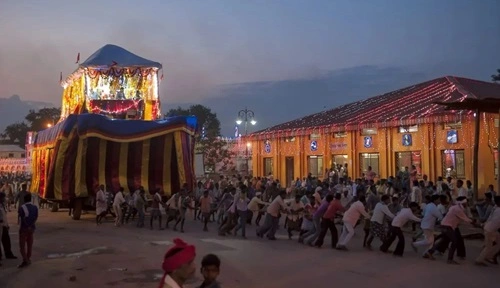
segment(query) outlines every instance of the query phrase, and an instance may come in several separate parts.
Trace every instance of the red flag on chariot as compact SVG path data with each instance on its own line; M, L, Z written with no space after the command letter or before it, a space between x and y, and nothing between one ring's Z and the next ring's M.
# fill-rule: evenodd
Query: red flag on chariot
M60 72L60 81L61 83L63 79L62 72Z

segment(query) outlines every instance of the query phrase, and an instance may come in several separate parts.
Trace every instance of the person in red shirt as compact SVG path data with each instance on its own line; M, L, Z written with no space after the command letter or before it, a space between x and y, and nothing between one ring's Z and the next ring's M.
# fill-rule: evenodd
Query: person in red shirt
M338 241L338 233L334 221L337 214L345 211L345 209L341 203L340 198L341 200L341 193L336 193L333 201L331 201L325 213L322 218L320 229L320 233L316 241L315 246L319 248L323 245L325 236L326 236L328 230L330 230L332 242L332 248L335 249Z

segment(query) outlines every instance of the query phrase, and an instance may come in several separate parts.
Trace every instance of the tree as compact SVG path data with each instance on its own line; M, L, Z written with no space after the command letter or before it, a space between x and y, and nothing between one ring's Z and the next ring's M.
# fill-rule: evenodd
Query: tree
M200 152L204 155L204 164L207 170L215 172L228 172L234 169L234 164L232 160L234 155L232 151L228 147L227 142L220 137L210 138L207 137L200 140L198 147Z
M187 110L180 107L169 110L166 115L167 117L178 116L197 116L198 128L195 138L196 142L197 153L203 154L204 158L204 165L211 171L217 172L229 171L232 164L231 159L233 155L232 151L228 149L227 143L220 137L220 122L217 117L216 113L212 112L210 108L199 104L191 105ZM222 164L221 168L217 171L215 167L220 165ZM202 132L204 126L204 134Z
M43 108L37 111L31 109L28 114L25 118L27 121L31 131L39 131L56 124L59 120L61 113L61 108Z
M1 136L3 137L1 138L9 138L5 140L7 144L16 144L23 148L25 147L26 137L28 131L30 131L29 127L23 122L19 122L17 123L11 124L5 128L4 132Z
M205 127L205 136L211 138L220 136L220 122L217 117L216 113L212 112L210 108L199 104L191 105L188 109L184 109L180 107L173 109L169 110L166 115L167 117L176 116L189 116L193 115L197 117L198 125L198 135L201 139L201 136L202 127Z
M24 117L27 123L23 122L14 123L10 125L5 128L4 133L1 134L2 138L8 138L4 142L8 144L18 144L22 148L26 147L25 146L27 132L32 131L39 131L47 128L57 123L59 120L61 113L61 108L43 108L37 111L35 110L30 110L28 114Z
M497 69L497 74L495 75L490 76L492 77L492 81L494 82L498 82L500 85L500 69Z

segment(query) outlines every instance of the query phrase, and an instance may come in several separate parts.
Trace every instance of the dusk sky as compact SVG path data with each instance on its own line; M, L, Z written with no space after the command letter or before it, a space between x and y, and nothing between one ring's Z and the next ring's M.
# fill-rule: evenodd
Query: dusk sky
M42 1L0 0L0 98L5 98L17 93L24 100L40 100L60 105L62 89L58 84L60 71L66 76L76 69L76 54L80 52L82 61L105 44L117 44L140 56L163 63L165 76L161 89L162 103L187 103L208 102L207 98L220 96L209 91L223 84L319 77L327 72L345 68L369 65L380 67L401 67L408 70L431 73L438 70L489 81L491 76L500 66L500 0L361 0L339 1L302 0L262 1L239 0L173 1L164 0L136 1L76 1L58 0Z

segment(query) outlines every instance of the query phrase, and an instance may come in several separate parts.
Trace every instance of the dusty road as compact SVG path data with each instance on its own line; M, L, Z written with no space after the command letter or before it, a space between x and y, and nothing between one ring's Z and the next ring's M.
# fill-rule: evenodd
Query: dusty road
M98 227L93 223L94 214L85 214L80 221L72 221L65 211L53 213L41 209L34 247L33 264L25 269L17 269L20 260L3 260L0 269L0 287L16 288L47 287L122 287L156 287L161 273L161 261L173 238L180 237L197 246L197 265L206 253L215 253L222 258L222 267L220 280L224 288L283 287L368 287L372 288L383 287L455 287L498 287L499 267L476 268L472 263L479 250L481 241L466 241L468 258L458 266L447 265L442 257L433 262L423 260L407 246L404 258L397 258L377 252L367 252L361 246L361 232L357 234L349 246L350 252L334 251L327 247L320 249L307 247L287 239L282 228L278 233L278 241L270 241L257 238L253 226L248 229L246 241L235 237L217 237L216 224L211 224L209 232L203 232L201 223L189 219L186 224L186 233L163 230L137 229L134 223L117 228L112 225L111 220ZM11 236L14 253L19 257L17 225L11 225ZM198 274L189 287L194 287L201 281ZM10 212L10 223L15 223L15 215Z

